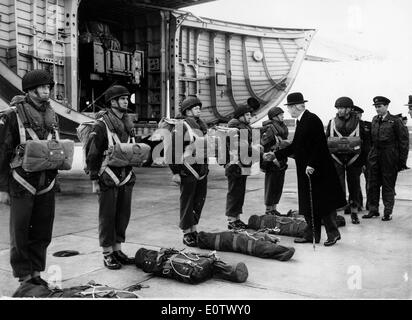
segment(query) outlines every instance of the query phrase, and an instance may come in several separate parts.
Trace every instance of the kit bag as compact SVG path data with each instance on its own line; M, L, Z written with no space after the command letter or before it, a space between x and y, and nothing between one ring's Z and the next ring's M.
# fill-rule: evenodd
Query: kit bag
M303 219L288 217L282 217L274 215L260 215L262 216L255 215L251 215L248 221L248 227L255 230L270 229L270 233L278 235L294 237L303 237L307 224L305 220Z
M181 282L192 284L196 284L212 278L213 274L213 266L215 260L213 256L205 256L194 253L186 253L171 249L161 249L159 252L142 248L136 252L135 259L136 266L147 273L152 273L157 276L174 279Z
M296 250L292 247L288 247L277 244L278 239L274 239L266 233L257 233L251 234L247 232L237 232L228 231L224 232L216 233L198 232L198 244L199 248L212 250L233 252L237 252L262 258L273 259L281 261L286 261L290 260Z

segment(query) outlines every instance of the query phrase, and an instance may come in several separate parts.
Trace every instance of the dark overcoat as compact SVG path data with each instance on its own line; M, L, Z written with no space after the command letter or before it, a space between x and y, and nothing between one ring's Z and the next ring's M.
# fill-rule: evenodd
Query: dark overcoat
M329 214L333 210L340 208L346 205L346 201L344 193L341 187L337 173L331 156L329 152L322 122L315 114L305 110L296 128L294 138L290 146L275 152L277 159L283 159L290 156L294 157L296 164L298 187L299 209L300 214L310 215L310 203L309 180L306 174L306 167L309 166L315 169L311 177L313 206L315 215L323 216Z

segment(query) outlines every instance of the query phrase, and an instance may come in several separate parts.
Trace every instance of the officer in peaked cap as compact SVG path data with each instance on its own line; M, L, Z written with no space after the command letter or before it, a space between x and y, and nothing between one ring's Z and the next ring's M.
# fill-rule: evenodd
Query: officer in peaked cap
M373 98L373 104L376 108L377 116L373 117L371 128L371 140L372 144L370 152L368 156L369 168L369 184L368 191L369 213L362 218L372 218L379 215L379 206L380 190L382 187L382 196L384 207L384 215L381 221L388 221L392 219L392 214L395 201L395 188L398 172L407 168L406 163L408 157L409 147L409 139L400 118L389 113L388 109L390 101L387 97L379 96Z

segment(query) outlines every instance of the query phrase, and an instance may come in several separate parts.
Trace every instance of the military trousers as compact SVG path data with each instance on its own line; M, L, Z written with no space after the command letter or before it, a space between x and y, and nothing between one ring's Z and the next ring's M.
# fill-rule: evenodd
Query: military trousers
M200 180L197 180L193 175L181 176L181 180L180 189L181 193L180 198L180 220L179 227L183 230L188 229L198 224L200 219L203 207L206 199L207 193L207 176Z
M360 176L362 172L362 168L357 166L343 166L335 161L334 160L335 167L343 190L346 197L346 183L348 187L349 199L349 203L352 209L358 209L361 205L360 193L361 191L360 180Z
M265 190L264 188L265 204L266 206L270 206L278 204L280 200L283 190L285 175L285 170L277 170L275 171L267 171L265 174Z
M41 272L45 270L47 252L47 248L51 242L55 211L55 191L53 190L41 195L32 195L31 193L19 190L19 192L15 193L11 184L10 201L10 222L9 226L10 236L10 261L13 271L15 277L22 278L37 272Z
M378 161L372 161L369 166L368 179L369 177L368 186L368 202L370 211L378 211L379 207L380 191L382 192L382 198L384 206L384 215L391 215L392 213L395 201L395 188L398 172L397 163L389 163L384 160L388 157L382 157L378 155Z
M228 189L226 205L226 216L231 217L236 217L243 213L243 206L245 197L247 176L245 175L236 176L234 175L227 176L228 182Z
M99 194L99 243L101 247L112 247L117 243L121 243L125 242L126 236L126 231L131 215L131 200L134 183L130 183L119 187L101 187L101 191Z

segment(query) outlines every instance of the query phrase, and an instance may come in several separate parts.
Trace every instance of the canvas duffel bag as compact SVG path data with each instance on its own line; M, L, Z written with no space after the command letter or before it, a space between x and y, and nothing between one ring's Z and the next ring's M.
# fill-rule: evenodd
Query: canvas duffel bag
M202 249L207 249L220 251L237 252L262 258L275 259L281 261L286 261L290 260L296 250L292 247L288 247L277 244L276 241L272 241L268 234L255 235L257 234L251 235L245 232L237 232L227 231L225 232L216 233L198 232L198 246Z
M276 215L262 215L260 216L256 215L252 215L249 219L248 223L248 227L255 230L267 229L271 229L271 233L279 235L295 237L303 237L307 224L305 220L297 218L274 216Z

